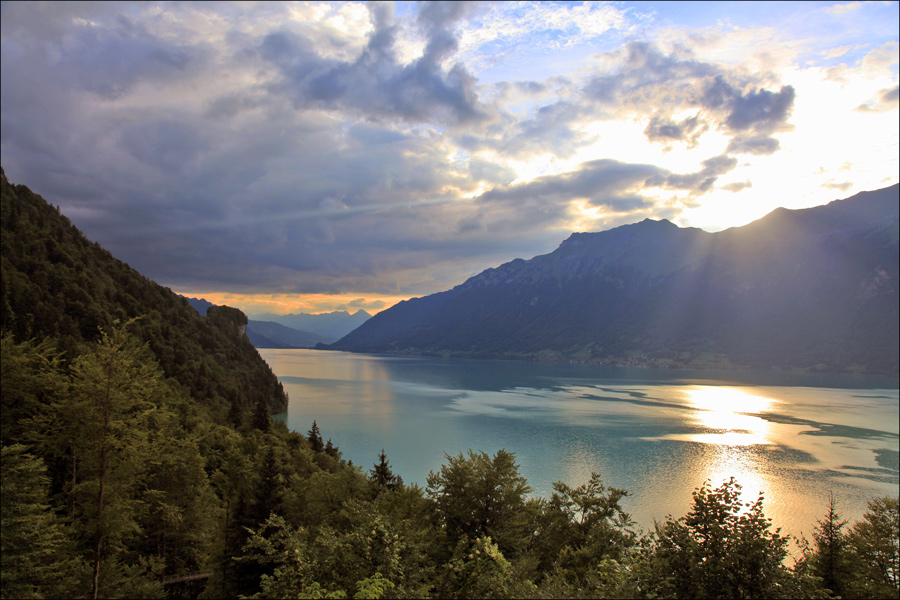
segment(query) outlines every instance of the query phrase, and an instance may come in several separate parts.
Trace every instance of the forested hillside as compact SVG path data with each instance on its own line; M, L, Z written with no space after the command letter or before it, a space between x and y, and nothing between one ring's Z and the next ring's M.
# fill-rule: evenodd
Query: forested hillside
M621 507L627 491L608 486L597 473L577 488L558 482L550 499L534 498L512 452L448 454L442 469L427 476L426 487L404 484L382 451L369 470L350 464L314 421L305 436L269 419L269 410L283 407L284 396L243 335L244 315L222 306L203 318L169 291L144 278L83 237L59 212L22 186L12 187L2 178L2 296L0 474L0 592L1 598L508 598L701 598L896 597L898 592L897 499L873 499L864 518L851 526L821 497L823 520L810 526L814 538L795 562L788 557L788 540L765 518L763 501L742 505L737 481L697 490L687 516L667 518L651 532L641 532Z
M165 375L178 381L194 399L226 414L234 404L236 410L253 410L258 402L265 402L271 412L284 412L288 401L279 383L243 333L248 320L238 309L218 306L204 319L182 297L146 278L85 237L58 210L24 186L12 186L2 174L2 277L0 286L2 330L20 343L35 338L52 338L66 359L76 355L84 342L98 341L101 327L108 329L116 320L121 322L140 317L129 329L141 340L146 342Z

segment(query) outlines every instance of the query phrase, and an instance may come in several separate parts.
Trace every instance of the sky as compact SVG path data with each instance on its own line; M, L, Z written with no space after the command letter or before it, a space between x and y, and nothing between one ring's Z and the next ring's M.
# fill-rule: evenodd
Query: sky
M488 267L551 252L574 231L600 231L649 218L715 231L746 224L779 207L806 208L898 183L898 2L377 2L3 2L0 15L0 161L10 182L27 185L63 211L81 231L146 276L182 294L238 307L251 314L366 310L373 314L401 300L449 289Z

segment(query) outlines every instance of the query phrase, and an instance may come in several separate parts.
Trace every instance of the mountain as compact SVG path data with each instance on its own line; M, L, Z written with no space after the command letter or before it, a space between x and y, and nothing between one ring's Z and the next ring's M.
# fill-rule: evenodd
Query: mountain
M327 343L327 339L316 334L287 327L276 322L251 320L247 324L247 336L256 348L313 348L322 343Z
M809 209L779 209L748 225L715 233L649 220L598 233L574 233L552 253L527 260L518 259L478 274L451 290L402 302L375 316L329 348L354 351L440 354L458 356L572 360L668 366L787 368L898 373L898 312L898 185Z
M188 297L185 297L190 305L197 310L198 313L202 316L206 316L209 308L215 306L214 304L204 299L200 299Z
M329 343L335 341L339 336L329 338L317 334L288 327L272 321L260 321L251 319L247 321L246 334L255 348L313 348L322 343ZM200 315L206 315L209 308L215 305L204 299L185 297L190 305L196 309Z
M215 413L227 414L231 407L249 412L262 400L271 412L286 411L287 397L280 383L245 335L247 317L239 310L224 306L212 307L204 318L183 298L140 274L96 243L90 241L56 208L23 185L11 186L3 172L0 183L2 195L2 270L0 274L0 329L20 343L34 338L51 339L68 360L81 353L86 345L100 340L100 328L110 329L116 320L123 323L138 318L128 329L148 345L167 378L175 380L194 400L211 408Z
M317 314L300 313L283 315L268 313L248 315L255 321L267 321L277 323L290 328L321 336L325 343L334 342L345 336L371 318L370 314L363 310L359 310L352 314L346 311L337 311L329 313Z

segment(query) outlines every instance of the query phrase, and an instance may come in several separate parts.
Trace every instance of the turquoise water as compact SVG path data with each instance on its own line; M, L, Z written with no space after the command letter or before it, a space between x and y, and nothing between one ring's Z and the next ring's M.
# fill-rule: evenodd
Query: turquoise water
M898 494L898 380L883 377L647 369L568 364L386 356L300 350L260 350L290 395L289 411L283 416L290 428L306 434L313 420L353 463L369 470L383 447L393 468L408 483L424 485L427 474L445 462L444 455L474 449L493 453L502 447L514 453L535 494L549 498L554 480L574 486L587 482L592 470L601 473L606 484L630 490L624 506L645 530L667 515L682 516L689 508L692 491L709 479L715 486L733 475L743 486L744 498L749 501L765 493L765 513L786 532L809 538L816 519L823 516L831 491L844 518L859 519L869 497Z

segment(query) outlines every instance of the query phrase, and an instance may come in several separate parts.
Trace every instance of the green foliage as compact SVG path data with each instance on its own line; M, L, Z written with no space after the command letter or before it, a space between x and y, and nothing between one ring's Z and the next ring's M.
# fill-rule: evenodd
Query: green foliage
M741 486L732 479L713 490L704 485L693 494L693 505L688 515L677 521L670 519L657 528L653 554L655 584L678 598L764 598L793 597L790 574L783 562L787 555L788 538L770 530L770 521L763 514L761 495L755 502L746 504L740 501Z
M35 339L53 339L64 358L70 360L82 352L83 343L99 341L99 328L109 329L115 320L124 321L143 316L133 332L147 344L167 377L177 380L194 399L218 411L230 401L246 412L254 409L257 396L264 398L270 413L284 412L288 400L279 382L242 332L248 320L237 308L217 307L204 319L183 298L149 280L99 246L88 241L62 214L24 186L11 186L4 175L0 179L2 226L0 233L0 330L18 342Z
M380 573L376 574L357 583L357 591L354 595L354 599L361 600L379 600L384 597L387 592L395 587L393 583L383 577Z
M897 597L900 592L900 526L899 498L882 497L869 501L868 508L862 520L854 524L847 537L855 577L848 587L848 597L867 598L878 598Z
M849 559L846 535L841 531L848 521L841 520L836 508L836 504L833 495L829 499L828 509L824 519L817 521L817 525L813 532L813 536L815 543L815 554L811 564L814 575L820 578L825 589L837 596L843 596L848 583L852 576L852 570Z
M59 375L62 368L58 353L51 342L46 340L39 343L29 342L16 345L11 333L5 332L0 339L0 404L3 416L0 426L0 439L6 441L21 440L27 429L19 422L42 410L51 398L61 393L64 379Z
M530 588L529 584L518 584L513 577L513 571L509 562L489 536L478 537L471 545L464 535L459 541L453 558L446 567L444 577L439 590L440 597L453 598L508 598L518 596L517 592Z
M310 446L315 453L324 452L324 443L316 421L314 420L311 428L308 433L308 438Z
M63 522L51 509L48 496L49 482L43 462L27 452L23 444L2 447L2 476L0 480L0 577L0 595L5 598L42 598L67 597L76 594L87 575L86 566L73 557L74 544L70 532Z
M453 545L464 536L473 539L490 536L503 552L510 555L521 549L529 536L526 507L526 495L532 490L519 472L514 454L501 449L491 458L487 453L470 451L467 458L461 453L457 456L444 455L448 462L436 473L431 471L427 478L427 492L434 502L436 515L445 528Z
M98 596L101 565L107 558L122 555L127 540L141 531L134 517L137 512L135 489L148 457L147 420L155 408L154 398L161 393L161 373L144 348L121 327L115 327L111 332L102 331L100 342L95 351L78 357L71 368L71 393L64 403L55 403L54 409L62 429L69 429L70 451L73 457L72 494L84 537L92 539L92 561L94 570L93 597Z
M370 472L370 479L379 491L384 490L395 490L401 488L403 484L402 478L391 470L389 462L383 448L378 457L379 461Z
M627 490L604 486L600 474L593 472L588 482L573 489L561 482L553 483L555 491L541 519L541 534L534 544L540 558L540 568L552 572L544 586L560 594L610 595L620 585L624 570L620 565L628 560L628 553L636 544L636 534L633 529L634 525L619 503L628 494Z

